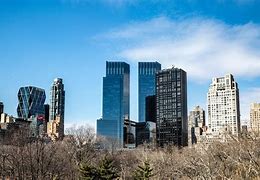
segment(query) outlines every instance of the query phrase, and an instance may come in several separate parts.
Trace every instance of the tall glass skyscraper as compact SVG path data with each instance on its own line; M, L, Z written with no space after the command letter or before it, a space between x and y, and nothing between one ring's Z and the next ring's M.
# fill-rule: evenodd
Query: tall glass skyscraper
M47 129L49 136L53 137L52 138L56 137L54 138L62 139L64 135L64 123L65 103L65 93L63 81L61 78L56 78L53 83L51 88L50 99L50 109L49 113L50 117L49 118L48 129Z
M64 120L65 102L65 93L63 81L61 78L56 78L53 83L51 88L50 99L50 120L55 120L58 115Z
M169 145L186 146L188 145L188 128L187 105L187 79L186 72L181 69L176 68L172 68L163 70L157 73L156 78L156 102L157 114L156 112L157 120L157 139L159 146Z
M44 115L45 111L44 110L44 105L46 97L44 89L39 88L30 86L26 87L21 87L18 92L18 101L17 114L19 118L22 118L27 119L31 117L32 116L40 115Z
M155 81L156 77L155 78L156 72L157 72L161 70L161 64L157 62L139 62L138 65L138 98L139 104L138 102L139 115L138 113L139 118L139 122L145 122L146 113L145 102L147 96L150 96L155 95L156 91L156 85Z
M123 134L124 120L129 119L130 105L130 67L128 63L122 62L106 62L106 77L103 78L103 106L102 119L97 120L97 134L103 136L110 137L110 138L118 140L120 145L122 146L124 141Z

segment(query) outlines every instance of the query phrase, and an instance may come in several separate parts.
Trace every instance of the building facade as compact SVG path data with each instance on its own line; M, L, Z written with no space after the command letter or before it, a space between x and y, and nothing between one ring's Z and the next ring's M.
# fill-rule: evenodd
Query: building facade
M156 94L157 122L156 126L157 140L159 146L169 145L186 146L188 145L188 128L187 105L187 77L186 72L181 69L176 68L172 67L172 68L159 71L156 75Z
M145 143L153 146L154 145L156 144L156 123L154 122L148 121L146 122L140 122L136 123L136 146L143 145Z
M199 141L201 134L202 136L203 130L203 129L206 125L205 116L205 112L200 106L196 106L191 112L190 110L189 119L189 145L193 144L197 144L197 142Z
M52 87L51 88L50 99L50 103L49 120L47 130L48 136L52 138L53 139L62 139L64 136L64 125L65 105L65 93L63 81L61 78L56 78L53 83Z
M260 131L260 104L258 103L253 103L250 108L250 130L256 134L259 135Z
M26 87L21 87L18 92L18 102L17 113L19 118L29 119L31 116L41 115L39 114L44 114L44 105L46 97L44 89L39 88L30 86Z
M64 121L62 121L61 116L57 115L55 120L52 120L47 123L47 133L50 138L54 141L61 139L64 137Z
M4 106L3 102L0 102L0 116L3 112L4 114Z
M226 76L217 78L213 78L212 82L209 89L207 96L208 116L208 125L212 132L217 134L226 133L234 135L238 135L241 129L240 124L240 113L239 92L238 85L235 81L233 75L227 74Z
M155 95L156 91L156 79L155 77L157 72L161 70L161 64L157 62L139 62L138 65L138 110L139 122L145 122L146 112L145 103L147 95L148 96L150 96Z
M2 113L0 117L1 117L0 120L1 125L3 123L13 123L15 118L14 117L9 115L5 113Z
M31 122L22 118L15 118L4 113L3 113L1 118L0 129L0 144L13 144L17 145L17 140L21 138L29 138L31 137L30 130L30 126Z
M103 100L102 119L97 120L97 135L108 137L118 141L119 144L122 148L124 141L124 121L129 119L130 107L130 67L128 63L122 62L106 62L106 75L103 79Z
M152 95L154 96L148 96L146 97L145 106L146 111L145 116L145 122L152 122L156 123L156 95Z
M43 131L46 135L47 133L47 129L50 116L50 112L49 114L50 110L50 105L49 104L45 104L44 107L45 111L43 125Z
M134 121L129 120L125 120L124 123L124 146L122 147L130 149L136 148L136 122Z
M31 116L28 120L30 123L30 137L43 137L45 136L47 127L46 126L47 124L45 122L45 117L44 115L40 115L38 116Z
M45 114L45 121L48 122L49 122L50 115L49 111L50 113L50 105L49 104L45 104L44 106L45 112L44 116Z

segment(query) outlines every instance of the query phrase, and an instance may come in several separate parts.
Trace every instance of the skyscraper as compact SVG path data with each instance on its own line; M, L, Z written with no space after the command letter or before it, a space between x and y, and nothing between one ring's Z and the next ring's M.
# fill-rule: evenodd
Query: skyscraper
M32 116L40 115L44 115L44 104L46 97L44 89L39 88L30 86L26 87L21 87L18 92L18 102L17 113L19 118L22 118L27 119L31 117Z
M259 135L260 131L260 104L256 103L254 103L251 105L250 112L250 125L251 131L252 131L258 135Z
M138 105L139 115L138 113L139 118L139 122L145 122L146 113L145 104L146 97L149 96L155 95L156 91L156 81L155 83L156 77L156 72L160 71L161 69L161 64L157 62L139 62L138 65Z
M48 135L53 139L62 139L64 136L64 122L65 102L65 93L63 81L61 78L56 78L58 79L55 79L51 88L50 99L50 115L47 130Z
M0 102L0 117L3 112L4 114L4 106L3 102Z
M118 141L120 146L122 146L124 138L123 135L124 120L127 119L129 120L130 104L130 67L128 63L122 62L106 62L106 77L103 78L103 106L102 119L97 120L97 134L115 139Z
M187 105L187 79L186 72L181 69L176 68L172 67L172 68L159 71L156 75L156 97L157 119L157 140L159 146L169 145L186 146L188 145L188 128Z
M238 85L235 81L233 75L227 74L226 76L217 78L213 78L212 82L209 89L207 96L208 112L208 124L213 133L222 134L226 132L237 136L240 132L240 115L239 92Z

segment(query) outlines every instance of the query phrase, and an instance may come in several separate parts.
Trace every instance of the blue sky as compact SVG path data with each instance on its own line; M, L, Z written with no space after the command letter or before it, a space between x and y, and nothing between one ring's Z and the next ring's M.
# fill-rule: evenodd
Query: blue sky
M137 61L160 61L165 68L174 65L187 71L189 82L188 86L189 94L189 110L196 105L206 106L206 94L212 77L232 73L240 86L242 119L248 119L249 106L251 102L260 102L260 5L260 1L256 0L124 0L0 0L0 101L4 101L6 113L16 115L17 93L20 86L32 85L46 89L47 98L46 102L49 102L49 92L51 84L54 78L63 77L66 90L66 127L75 124L89 124L95 126L95 120L101 116L102 86L102 78L105 73L105 60L116 60L125 61L131 64L131 116L135 121L137 117Z

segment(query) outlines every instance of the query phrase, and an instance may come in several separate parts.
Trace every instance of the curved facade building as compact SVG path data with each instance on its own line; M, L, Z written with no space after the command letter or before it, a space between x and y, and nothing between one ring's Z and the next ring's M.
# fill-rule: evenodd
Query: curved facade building
M44 115L45 111L44 110L44 105L46 97L46 95L44 89L39 88L31 86L27 86L29 87L21 87L18 92L18 101L17 114L19 118L22 118L27 119L31 117L32 116L40 115Z

